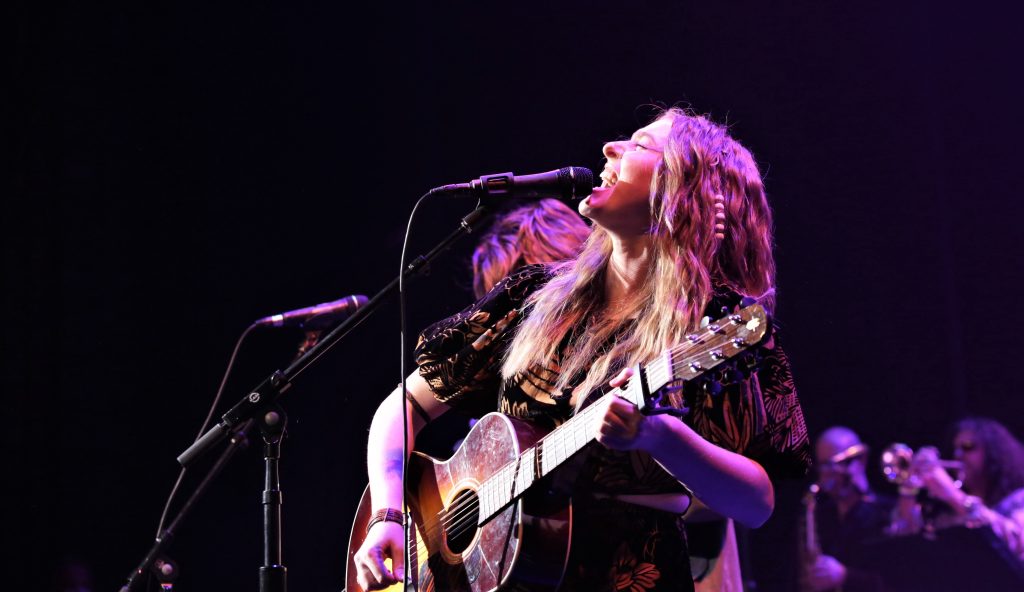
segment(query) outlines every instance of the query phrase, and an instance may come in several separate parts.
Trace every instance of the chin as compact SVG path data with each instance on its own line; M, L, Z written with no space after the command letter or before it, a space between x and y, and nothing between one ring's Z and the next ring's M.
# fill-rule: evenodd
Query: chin
M579 214L585 217L590 218L590 213L589 196L580 201L577 207Z

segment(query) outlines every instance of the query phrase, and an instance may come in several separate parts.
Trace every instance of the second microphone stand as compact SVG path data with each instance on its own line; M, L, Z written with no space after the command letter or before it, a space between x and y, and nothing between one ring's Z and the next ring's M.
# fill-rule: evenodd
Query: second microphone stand
M281 451L281 443L286 432L287 416L283 409L275 405L262 415L259 425L264 442L265 476L265 488L263 494L263 526L264 562L259 571L259 592L287 592L287 568L282 564L281 517L282 496L279 477L279 463Z
M309 339L300 350L301 354L283 371L274 372L223 415L220 422L200 437L178 457L179 464L186 467L193 463L196 459L233 433L245 433L239 427L251 420L259 423L265 444L266 477L263 496L264 514L264 564L260 569L260 592L286 592L287 570L282 563L281 528L281 493L278 473L281 441L285 433L286 417L276 401L290 388L294 379L376 309L386 297L395 292L404 278L414 277L422 273L433 260L464 235L471 233L476 225L486 218L492 209L485 199L477 207L460 221L460 226L425 255L417 257L405 267L401 276L393 280L344 321L320 339ZM138 575L148 569L157 551L165 547L169 540L158 540L157 544L130 579L128 589L132 589ZM226 453L220 460L217 473L231 455ZM203 484L204 488L212 474Z

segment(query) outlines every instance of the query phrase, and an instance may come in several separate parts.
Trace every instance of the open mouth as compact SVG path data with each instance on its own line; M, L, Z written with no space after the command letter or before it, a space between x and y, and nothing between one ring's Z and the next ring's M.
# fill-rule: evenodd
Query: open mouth
M606 169L601 173L600 177L602 181L601 187L611 187L615 185L618 181L618 177L616 172L608 169Z

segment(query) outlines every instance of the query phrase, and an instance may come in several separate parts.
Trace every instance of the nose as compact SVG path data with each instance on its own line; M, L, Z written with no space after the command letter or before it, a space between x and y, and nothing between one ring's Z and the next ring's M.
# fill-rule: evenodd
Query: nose
M605 144L603 148L603 153L606 158L619 158L625 150L626 141L613 141Z

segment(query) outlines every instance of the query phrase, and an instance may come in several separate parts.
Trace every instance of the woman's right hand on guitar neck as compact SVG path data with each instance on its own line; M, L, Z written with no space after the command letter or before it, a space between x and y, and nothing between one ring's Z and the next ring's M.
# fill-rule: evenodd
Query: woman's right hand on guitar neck
M363 543L353 557L358 583L365 590L380 590L403 580L404 576L404 527L396 522L382 521L373 525L367 534ZM391 570L386 566L385 559L391 559Z

